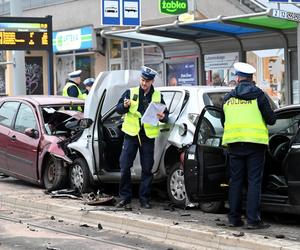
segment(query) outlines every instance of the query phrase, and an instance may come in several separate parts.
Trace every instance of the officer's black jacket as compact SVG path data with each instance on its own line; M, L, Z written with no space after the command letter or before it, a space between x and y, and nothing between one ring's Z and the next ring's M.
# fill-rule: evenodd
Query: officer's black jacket
M271 125L275 124L276 120L276 116L272 109L268 99L267 98L265 93L252 82L247 81L243 80L232 91L225 95L223 105L224 105L226 101L233 97L244 100L250 100L257 99L258 106L263 118L266 123L266 124ZM225 117L223 117L222 122L224 125L225 119Z

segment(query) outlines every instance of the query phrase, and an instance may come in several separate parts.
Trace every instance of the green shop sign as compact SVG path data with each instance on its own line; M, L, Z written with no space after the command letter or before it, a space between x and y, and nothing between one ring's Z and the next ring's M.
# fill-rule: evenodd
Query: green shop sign
M164 14L169 14L176 15L180 14L185 13L188 11L188 5L187 0L160 0L160 12Z

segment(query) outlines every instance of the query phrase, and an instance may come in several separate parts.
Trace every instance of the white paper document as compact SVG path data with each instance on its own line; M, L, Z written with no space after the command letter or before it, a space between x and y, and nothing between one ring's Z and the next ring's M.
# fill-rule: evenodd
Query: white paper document
M141 119L141 123L145 123L150 124L154 126L155 126L158 124L159 120L157 116L157 114L164 111L166 107L167 106L161 103L157 103L151 102L145 112Z

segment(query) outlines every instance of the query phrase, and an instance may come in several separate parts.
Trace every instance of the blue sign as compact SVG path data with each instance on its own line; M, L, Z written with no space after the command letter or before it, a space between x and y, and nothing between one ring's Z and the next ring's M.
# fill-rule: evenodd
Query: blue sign
M140 4L140 0L122 0L123 2L123 25L138 26L142 25L141 24L141 17L140 12L141 8Z
M102 0L102 12L101 19L102 17L101 24L106 25L119 25L121 24L120 20L121 18L120 13L120 0Z
M167 85L169 86L173 86L178 85L178 86L187 85L197 85L197 72L196 70L197 64L195 59L188 59L186 60L188 61L167 63L167 77L168 81Z
M76 29L61 31L53 32L53 53L57 52L75 50L80 50L93 48L93 28L90 26L86 26L88 27L84 27Z
M137 26L141 25L141 0L102 0L101 11L102 11L101 20L101 24L104 25L112 25L116 26L123 25Z

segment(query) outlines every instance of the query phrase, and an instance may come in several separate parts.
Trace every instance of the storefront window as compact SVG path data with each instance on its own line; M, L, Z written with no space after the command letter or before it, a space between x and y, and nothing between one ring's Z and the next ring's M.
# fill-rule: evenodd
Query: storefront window
M77 55L76 58L76 69L78 69L82 70L81 77L81 83L80 87L84 92L85 86L83 85L83 81L88 78L93 77L94 77L94 72L92 72L92 69L94 69L94 65L93 60L91 55Z
M73 55L66 55L64 56L56 57L56 77L57 89L57 93L58 95L62 94L63 87L65 86L68 76L69 73L73 71L74 71L74 64Z
M122 46L122 41L120 40L111 40L110 45L110 58L121 58L122 54L121 52Z
M257 70L256 74L254 74L254 81L256 82L257 86L264 90L278 105L286 105L285 95L284 97L285 91L284 75L285 71L284 66L285 62L284 55L284 49L271 49L267 50L251 51L247 52L247 63L253 65Z

